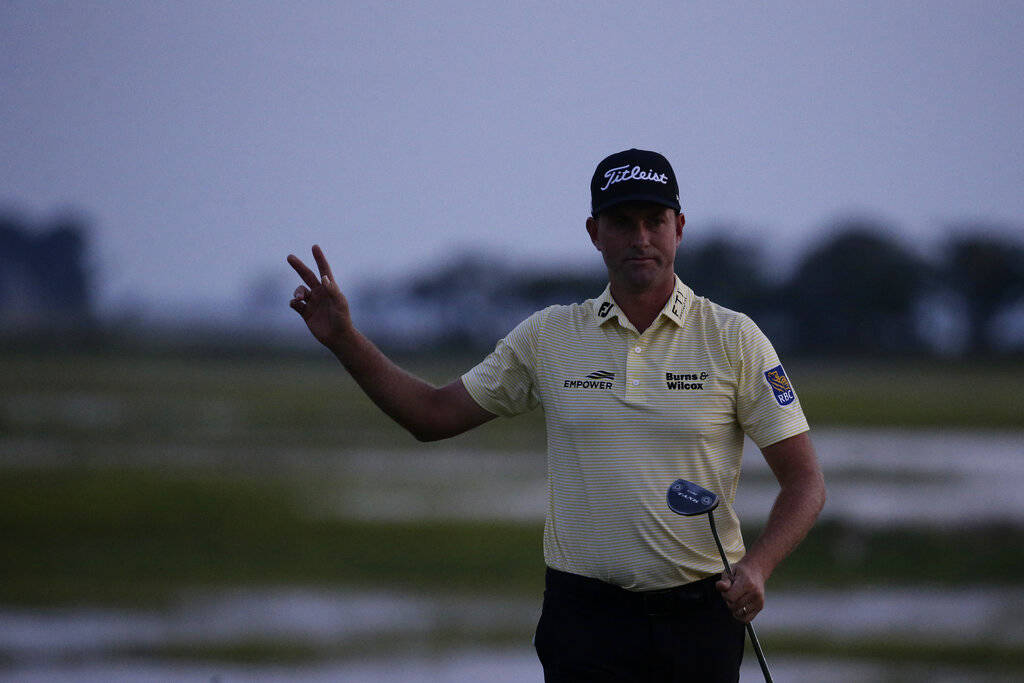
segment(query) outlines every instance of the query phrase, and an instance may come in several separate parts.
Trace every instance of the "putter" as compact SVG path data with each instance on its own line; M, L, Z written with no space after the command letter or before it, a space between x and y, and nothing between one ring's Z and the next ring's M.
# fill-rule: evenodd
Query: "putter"
M667 504L672 511L683 516L695 516L707 513L713 536L727 574L731 578L735 578L732 569L728 561L716 527L712 511L720 504L718 495L693 483L683 479L677 479L670 487L667 494ZM746 629L766 682L772 683L772 679L767 663L752 625L748 621Z

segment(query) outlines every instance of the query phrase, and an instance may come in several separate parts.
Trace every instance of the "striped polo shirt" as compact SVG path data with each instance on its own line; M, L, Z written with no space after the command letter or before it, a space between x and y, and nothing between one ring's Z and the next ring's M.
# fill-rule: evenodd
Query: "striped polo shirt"
M656 320L641 335L617 306L608 287L600 297L579 304L549 307L530 316L499 342L493 352L461 378L466 390L483 408L499 416L513 416L543 405L547 431L548 506L544 533L545 564L558 570L595 578L632 590L662 589L701 579L723 569L706 517L678 517L666 504L667 490L680 477L718 493L721 501L714 518L731 563L746 553L733 503L740 472L744 433L762 448L809 429L798 400L771 343L749 318L696 295L677 278L674 291Z

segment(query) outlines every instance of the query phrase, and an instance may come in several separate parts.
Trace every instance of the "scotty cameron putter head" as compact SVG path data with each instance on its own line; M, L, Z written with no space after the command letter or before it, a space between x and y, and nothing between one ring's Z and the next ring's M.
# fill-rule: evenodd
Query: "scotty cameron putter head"
M718 506L719 500L717 494L684 479L677 479L669 488L667 495L667 504L672 511L682 516L694 516L711 512Z

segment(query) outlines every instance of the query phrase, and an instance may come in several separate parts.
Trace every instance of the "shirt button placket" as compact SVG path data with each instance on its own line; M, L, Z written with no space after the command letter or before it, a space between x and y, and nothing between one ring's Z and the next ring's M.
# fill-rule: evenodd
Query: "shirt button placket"
M643 346L634 343L630 349L631 353L627 359L627 395L631 395L634 397L638 397L640 393L640 381L636 374L636 370L640 364L638 360L634 360L634 356L638 356L642 354Z

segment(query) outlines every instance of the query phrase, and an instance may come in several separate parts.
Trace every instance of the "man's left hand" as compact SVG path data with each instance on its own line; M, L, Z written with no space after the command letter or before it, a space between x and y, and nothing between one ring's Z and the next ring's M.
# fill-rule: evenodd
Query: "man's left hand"
M760 571L753 565L745 562L745 558L732 565L733 573L733 579L724 574L721 580L716 583L716 587L721 593L734 618L744 623L750 623L754 618L764 607L764 578Z

